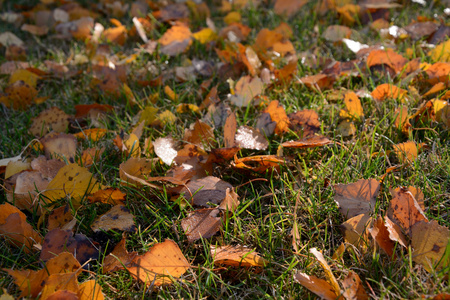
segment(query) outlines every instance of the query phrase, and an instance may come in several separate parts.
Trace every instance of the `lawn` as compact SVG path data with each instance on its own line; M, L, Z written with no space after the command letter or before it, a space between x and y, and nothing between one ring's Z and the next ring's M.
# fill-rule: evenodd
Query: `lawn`
M0 19L0 179L0 293L17 298L110 299L216 299L220 298L243 299L368 299L448 299L450 260L450 175L449 129L450 125L450 44L445 1L401 1L388 3L326 0L220 1L174 3L145 1L3 1Z

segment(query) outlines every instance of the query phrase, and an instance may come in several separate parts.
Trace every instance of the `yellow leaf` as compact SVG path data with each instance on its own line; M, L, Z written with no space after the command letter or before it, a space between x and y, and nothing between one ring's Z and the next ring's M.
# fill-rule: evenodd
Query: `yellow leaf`
M158 115L156 122L157 123L161 124L161 126L163 126L167 124L173 124L175 123L177 118L176 117L171 111L167 110Z
M138 137L134 134L132 133L129 138L125 141L125 145L127 149L130 156L133 157L140 157L141 149L139 145L139 141Z
M153 123L156 119L158 108L151 106L146 106L142 112L141 113L140 117L139 122L145 121L145 125L147 125L147 126Z
M194 39L198 40L201 44L205 44L215 40L217 39L217 35L212 29L208 28L205 28L193 34L192 35Z
M450 39L438 45L432 50L427 54L435 61L446 62L450 62Z
M229 13L224 17L224 22L228 25L232 24L233 23L240 23L241 21L241 14L238 12L234 11Z
M27 70L23 69L18 69L12 74L9 80L9 84L13 84L18 81L22 81L27 84L31 87L35 88L37 84L37 80L39 79L39 76Z
M99 186L96 180L87 168L81 167L74 163L72 163L61 168L47 187L47 190L42 193L47 198L50 203L67 196L72 198L72 202L75 207L79 206L84 195L99 191Z
M173 101L176 101L178 98L177 94L167 85L164 87L164 91L168 98Z

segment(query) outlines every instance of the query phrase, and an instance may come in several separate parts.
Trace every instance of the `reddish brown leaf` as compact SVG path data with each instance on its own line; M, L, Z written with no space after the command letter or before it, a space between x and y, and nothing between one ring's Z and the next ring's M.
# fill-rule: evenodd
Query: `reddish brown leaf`
M112 252L105 257L102 267L103 273L107 273L112 272L123 269L129 266L134 259L137 255L137 252L128 252L126 249L126 240L124 236L121 241L117 244Z
M257 254L258 253L242 246L233 246L229 245L216 247L212 245L210 251L213 258L215 264L227 265L231 266L242 267L253 267L251 266L259 267L263 267L269 262Z
M343 184L336 184L334 187L336 193L334 197L335 200L338 204L341 213L348 218L351 218L361 214L367 214L373 211L375 207L376 198L380 190L380 183L374 179L361 179L356 182L345 185Z
M209 238L216 234L219 230L222 225L222 220L218 216L220 212L217 208L208 208L206 209L197 210L192 213L186 218L181 221L181 225L190 243L202 238Z
M116 205L107 212L99 217L92 223L91 228L94 232L100 231L102 230L106 231L114 229L124 231L133 232L137 230L135 223L133 219L134 216L132 215L127 207L123 205Z
M327 138L327 137L316 135L312 136L310 136L298 141L292 141L284 142L284 143L280 145L287 148L311 148L323 146L331 143L332 141Z

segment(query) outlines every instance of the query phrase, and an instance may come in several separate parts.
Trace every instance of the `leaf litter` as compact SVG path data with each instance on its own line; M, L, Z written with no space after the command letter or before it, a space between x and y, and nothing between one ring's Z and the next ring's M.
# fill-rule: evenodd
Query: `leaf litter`
M407 4L336 1L311 2L278 0L271 4L250 1L224 2L219 5L190 2L173 4L136 1L132 3L100 1L84 7L76 2L69 5L47 0L35 7L14 7L22 13L7 12L2 18L18 30L0 34L0 43L5 52L0 100L7 112L29 112L34 116L26 126L30 136L40 139L19 155L3 159L0 164L6 198L0 209L0 229L3 239L28 255L36 253L46 267L20 270L3 268L13 279L24 298L104 299L101 285L94 278L78 284L78 275L100 258L104 272L113 274L123 269L149 287L191 282L195 272L186 276L187 271L203 263L200 257L186 256L201 247L214 264L236 268L255 276L279 263L277 254L266 260L254 250L270 253L246 235L234 246L227 242L235 222L255 213L247 193L241 193L242 181L248 180L254 191L253 181L285 181L286 174L299 175L299 185L317 182L318 178L309 176L311 169L328 167L327 155L369 139L372 128L385 125L372 119L374 114L383 114L393 131L386 130L390 144L378 145L374 142L366 154L353 154L350 161L386 158L385 169L368 174L354 169L353 183L340 183L340 174L324 179L325 190L333 182L335 206L340 212L342 235L330 227L333 236L341 237L344 243L336 250L360 257L381 248L392 263L407 253L419 268L431 273L448 269L448 229L435 214L437 207L429 191L410 186L391 189L391 198L383 191L390 188L384 181L390 175L397 181L423 162L423 157L431 155L439 161L433 141L420 132L445 133L450 126L448 86L449 58L448 27L436 18L418 17L402 28L392 16ZM294 270L294 280L324 299L367 299L369 290L375 298L380 291L372 288L371 274L365 274L364 265L351 268L328 260L319 250L301 242L305 238L296 206L295 258L301 260L306 247L321 266L326 279ZM109 255L96 240L101 235L121 230L132 236L142 230L142 217L134 214L143 206L157 217L164 212L163 203L173 204L169 209L180 214L157 224L171 223L176 241L165 239L167 232L133 244L133 251L127 251L125 234ZM81 53L67 55L65 62L52 57L42 63L26 62L32 48L15 35L33 36L39 47L56 39L75 40L80 44ZM91 104L56 107L45 90L53 82L78 81L85 76L89 81L79 91L93 97ZM298 27L291 25L297 14L333 15L335 25L314 28L312 40L323 39L326 44L312 44L308 53L298 53ZM288 22L272 28L251 28L246 12L250 8L272 10ZM117 131L110 130L110 125L125 105L130 107ZM353 80L365 83L372 83L361 90L335 89ZM301 94L291 103L292 88L318 99L305 105ZM364 36L370 31L378 33L381 42L371 41ZM256 199L278 199L277 190ZM95 214L86 225L84 215L89 208ZM160 58L168 61L157 68L151 60ZM122 187L103 185L113 177ZM205 49L212 57L199 57L198 49ZM339 62L340 51L354 56ZM136 191L143 197L138 205L132 198ZM415 44L410 48L396 47L405 41ZM188 86L195 80L202 81L199 88ZM118 173L102 172L105 164ZM145 96L136 88L135 83L145 88ZM218 269L207 269L203 270L221 275ZM145 62L140 55L148 55L153 58ZM114 98L114 106L102 102ZM383 178L354 179L379 175ZM150 225L143 232L155 232Z

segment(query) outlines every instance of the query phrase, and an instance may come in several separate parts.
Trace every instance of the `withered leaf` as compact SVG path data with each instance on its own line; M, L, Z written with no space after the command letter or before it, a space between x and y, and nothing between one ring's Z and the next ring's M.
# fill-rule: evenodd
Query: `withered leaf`
M269 143L265 137L259 132L255 129L251 127L247 126L240 126L237 130L235 137L236 144L241 148L248 149L260 150L264 150L268 148Z
M96 219L91 225L91 229L95 232L102 230L106 231L114 229L131 232L136 231L136 226L133 219L134 216L130 213L128 208L123 205L116 205L107 212Z
M380 182L374 179L361 179L356 182L348 184L336 184L334 187L336 193L334 199L337 203L342 214L348 218L351 218L361 214L371 213L375 207L376 198L380 190Z
M65 252L72 253L81 264L83 264L91 259L98 259L99 251L96 245L88 238L84 235L80 234L76 234L73 236L72 230L63 230L56 228L47 233L43 241L40 257L43 261L46 261L53 258L59 254Z
M331 143L332 141L327 138L327 137L316 135L313 136L309 136L301 140L284 142L284 143L280 145L287 148L312 148L326 145Z
M334 289L330 283L325 280L318 278L314 276L310 276L304 273L299 272L294 275L294 280L296 281L323 299L329 300L333 300L338 299L339 295L335 293Z
M127 241L124 236L121 241L117 244L112 252L106 256L103 262L102 269L104 273L113 272L128 267L137 255L137 252L128 252L125 246Z
M368 244L369 238L368 240L369 234L369 229L373 220L368 213L362 214L356 216L349 219L341 225L345 241L358 247L361 249L366 249Z
M203 178L195 180L190 181L182 191L185 193L185 196L188 200L192 195L192 203L195 205L209 207L208 203L218 204L224 200L226 195L226 190L232 188L232 185L216 177L208 176Z
M57 133L50 133L45 136L41 141L42 145L44 146L44 150L47 158L51 158L52 156L57 159L70 161L74 159L76 153L77 143L76 138L72 135L67 134L63 133L55 134Z
M155 153L162 161L168 165L171 165L174 159L177 155L177 150L175 150L176 145L176 141L171 137L167 137L163 138L157 138L153 143Z
M206 209L197 210L192 213L186 218L181 221L181 225L190 243L202 238L209 238L216 234L219 230L222 224L222 219L217 216L221 213L218 209L214 208L208 208Z
M74 220L69 204L66 204L66 205L55 209L51 212L48 218L48 224L47 229L50 231L56 228L59 228L64 230L69 229L73 229L64 227L73 220Z
M361 280L359 276L355 272L351 271L350 271L347 277L342 281L343 289L344 289L343 296L348 300L368 300L369 298L364 288Z
M397 242L405 248L408 244L405 237L402 233L400 227L393 223L388 217L382 218L384 217L380 216L373 222L373 227L369 229L369 231L372 237L379 246L382 249L386 252L389 257L392 257L394 252L395 246Z
M294 113L290 113L288 116L290 123L289 127L293 130L299 133L301 132L300 136L304 138L308 137L313 135L320 130L321 122L319 121L319 117L317 113L313 110L304 109L306 110L299 111Z
M277 100L275 100L270 102L268 106L264 111L264 113L268 113L270 116L272 121L276 122L275 133L277 134L281 134L287 132L290 123L289 119L286 114L285 109L281 106Z
M263 267L269 262L257 254L259 253L252 250L242 246L233 246L229 245L223 246L215 246L211 245L210 253L213 258L215 264L227 265L241 267L249 267L253 266L258 267Z
M52 131L65 133L67 129L69 124L69 120L70 116L60 109L56 107L52 107L43 111L35 118L33 120L32 124L30 128L30 133L36 136L42 136Z

